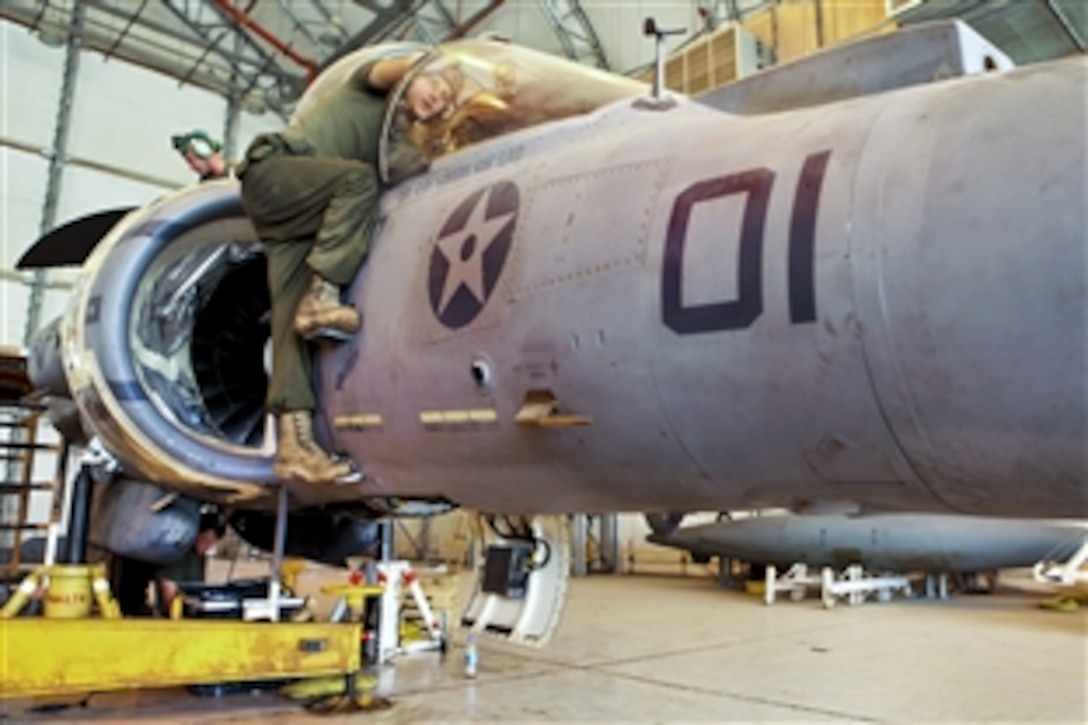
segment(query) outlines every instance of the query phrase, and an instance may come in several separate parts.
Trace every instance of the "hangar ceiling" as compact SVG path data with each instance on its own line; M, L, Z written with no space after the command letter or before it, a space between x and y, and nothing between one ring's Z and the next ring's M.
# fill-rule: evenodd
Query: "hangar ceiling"
M436 43L474 33L506 4L506 0L2 0L0 16L26 26L47 44L63 45L73 34L88 48L163 72L183 82L198 85L233 99L253 112L267 108L284 113L318 71L345 53L368 44L399 39ZM887 7L896 11L894 22L910 24L946 17L962 17L1021 64L1084 51L1088 10L1083 0L886 0ZM606 68L611 64L583 4L590 5L601 0L537 0L542 24L550 25L567 57ZM736 19L767 8L781 0L687 0L704 18L722 20ZM817 6L838 0L811 0ZM651 14L654 2L640 4ZM616 70L629 70L620 61ZM693 36L704 29L692 27Z
M85 47L139 64L254 106L265 104L276 110L297 98L307 83L322 67L352 49L377 42L405 38L439 42L465 34L502 5L505 0L486 0L471 14L454 11L451 0L177 0L5 0L0 5L0 15L30 28L47 44L63 44L71 33L81 38Z

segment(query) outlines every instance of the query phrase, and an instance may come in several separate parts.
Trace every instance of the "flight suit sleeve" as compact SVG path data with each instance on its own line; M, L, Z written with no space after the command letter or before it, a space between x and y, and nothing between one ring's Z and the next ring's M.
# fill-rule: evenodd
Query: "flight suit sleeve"
M349 79L348 83L352 89L382 97L386 96L386 92L373 86L370 80L370 77L375 67L380 61L376 60L365 64L356 70Z
M380 58L361 67L355 72L349 82L353 88L381 96L389 94L410 72L425 56L419 53L408 55Z
M354 89L364 93L383 98L400 82L398 77L389 88L384 88L374 85L372 77L375 68L383 60L376 60L360 66L358 70L348 79L348 84Z

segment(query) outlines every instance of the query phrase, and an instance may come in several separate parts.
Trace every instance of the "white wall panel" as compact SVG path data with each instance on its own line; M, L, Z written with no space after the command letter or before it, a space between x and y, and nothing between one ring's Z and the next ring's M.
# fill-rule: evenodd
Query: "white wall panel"
M243 112L239 116L237 130L236 147L233 160L237 162L244 154L246 149L255 136L261 133L280 130L286 125L285 121L274 113L268 112L258 115Z
M23 338L26 316L26 312L29 302L30 287L21 283L3 278L0 282L0 325L0 346L23 347Z
M48 161L40 155L21 152L10 148L0 147L0 198L2 202L0 209L0 269L10 270L28 245L39 236L41 215L48 169Z
M226 108L225 100L208 91L191 86L180 86L175 79L115 59L107 60L97 53L85 52L81 59L69 143L70 155L185 184L193 181L193 175L171 146L170 136L196 128L205 130L212 136L221 138Z
M38 237L48 164L44 157L0 146L0 236L0 270L11 274L15 263L29 245ZM21 345L29 290L25 284L6 274L0 278L0 345Z
M57 225L90 213L121 206L139 206L150 202L168 192L171 188L138 181L78 165L68 165L64 170L56 221ZM173 165L180 165L187 173L181 176L181 183L193 183L196 177L172 150L165 161Z
M17 140L38 148L51 146L53 137L64 62L64 49L45 46L24 28L5 22L0 22L0 136L5 140Z
M226 100L200 88L179 85L175 79L87 50L81 54L69 127L68 156L71 161L62 172L54 226L108 207L144 204L171 189L195 182L194 175L171 147L170 135L201 127L217 138L223 134ZM12 265L39 235L48 171L48 157L19 150L24 148L48 150L52 146L63 78L65 49L46 47L23 27L0 21L0 273L0 344L22 344L30 289L15 277ZM65 307L67 292L48 288L42 297L41 322L45 323ZM48 272L49 282L71 282L73 269ZM128 175L147 178L137 182ZM103 167L92 169L84 161ZM268 117L278 127L276 117Z
M701 29L703 21L696 14L696 3L686 0L583 0L583 6L595 29L613 70L622 74L653 62L655 44L653 39L642 34L645 17L653 17L660 28L672 29L684 28L686 33L666 38L666 47L670 51L678 47ZM715 5L709 1L703 4Z

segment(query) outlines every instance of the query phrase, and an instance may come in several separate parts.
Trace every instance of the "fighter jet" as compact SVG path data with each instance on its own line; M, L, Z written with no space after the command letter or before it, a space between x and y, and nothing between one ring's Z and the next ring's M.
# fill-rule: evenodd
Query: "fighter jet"
M481 513L494 540L465 622L535 643L548 637L565 591L563 516L574 512L726 510L843 502L871 511L951 512L1011 517L1088 518L1086 491L1085 58L1019 68L960 23L919 28L828 51L698 98L652 93L646 85L505 43L473 39L436 47L420 67L458 78L452 111L427 127L406 122L394 91L380 145L386 192L370 254L346 297L367 316L365 328L348 344L317 351L322 444L356 461L365 478L353 485L290 487L292 507L321 545L295 531L292 541L319 559L359 545L378 517L439 513L460 506ZM105 528L140 537L145 557L162 540L162 515L190 521L182 501L215 501L234 509L242 530L267 529L276 491L263 397L267 373L268 301L262 252L231 180L186 189L129 213L93 246L69 309L34 345L36 383L55 397L71 400L115 500ZM340 60L302 97L302 108L368 59L417 49L381 45ZM165 508L157 491L182 494Z

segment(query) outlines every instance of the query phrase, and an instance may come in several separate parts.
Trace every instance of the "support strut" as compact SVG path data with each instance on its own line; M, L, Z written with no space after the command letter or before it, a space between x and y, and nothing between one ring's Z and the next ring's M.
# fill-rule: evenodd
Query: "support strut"
M86 563L89 530L89 520L93 491L94 482L87 465L83 464L73 482L69 515L65 564L82 564Z

